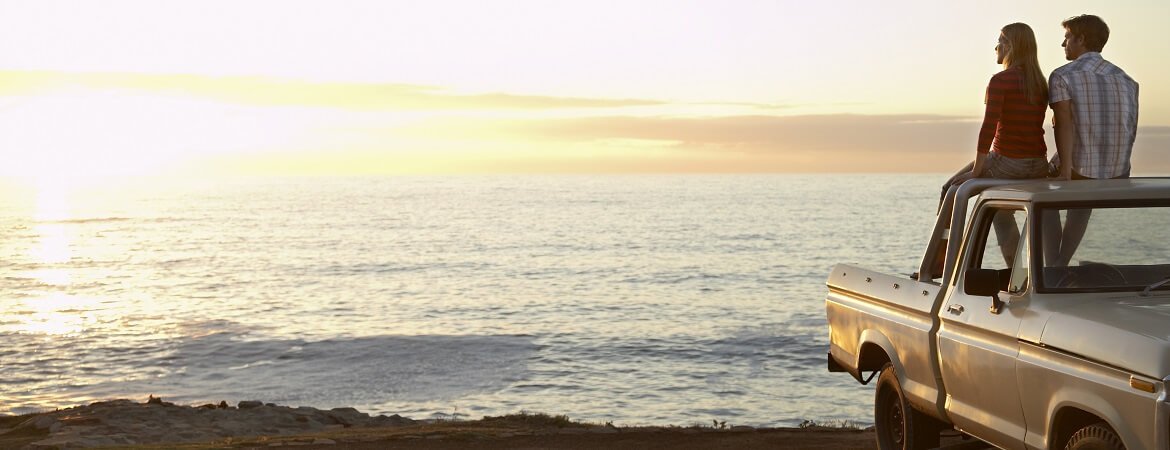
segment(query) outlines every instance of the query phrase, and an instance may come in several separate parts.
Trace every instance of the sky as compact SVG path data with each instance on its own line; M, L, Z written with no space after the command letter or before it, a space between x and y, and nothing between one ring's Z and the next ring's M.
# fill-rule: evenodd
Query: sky
M1170 41L1161 32L1170 4L1164 0L1116 1L945 2L921 0L811 2L805 1L593 1L304 1L20 1L0 1L0 176L48 179L89 175L227 174L342 175L444 173L603 173L952 172L973 157L987 80L999 70L993 49L1002 26L1025 21L1036 31L1042 68L1046 73L1063 64L1061 19L1084 13L1101 15L1113 30L1103 54L1142 84L1140 129L1134 155L1135 175L1170 172L1170 86Z

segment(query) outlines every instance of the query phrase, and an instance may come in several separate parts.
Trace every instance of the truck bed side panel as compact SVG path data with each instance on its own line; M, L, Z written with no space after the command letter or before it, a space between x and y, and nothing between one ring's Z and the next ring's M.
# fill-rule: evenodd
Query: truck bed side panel
M826 301L827 315L830 327L831 355L840 363L856 375L860 372L876 370L881 367L860 367L862 346L876 345L885 352L901 376L901 382L909 400L919 409L929 413L935 413L939 392L937 362L934 358L936 343L932 337L937 328L936 305L940 289L937 284L921 282L905 277L892 276L844 264L835 266L828 282L829 291Z

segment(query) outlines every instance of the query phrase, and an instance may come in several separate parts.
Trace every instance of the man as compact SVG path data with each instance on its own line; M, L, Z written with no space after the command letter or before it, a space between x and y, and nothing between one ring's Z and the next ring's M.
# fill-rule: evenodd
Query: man
M1109 28L1101 18L1093 15L1083 15L1070 18L1062 22L1065 32L1063 44L1066 59L1071 62L1053 71L1049 79L1050 101L1054 114L1055 139L1060 162L1058 177L1062 179L1093 179L1126 178L1130 175L1130 158L1136 133L1138 117L1138 84L1121 69L1102 58L1100 53L1109 37Z
M1054 113L1053 120L1059 165L1054 177L1063 180L1128 178L1131 170L1130 160L1138 122L1138 84L1121 69L1101 57L1101 52L1109 37L1109 28L1099 16L1081 15L1062 21L1065 31L1063 45L1066 59L1071 62L1054 70L1049 79L1049 101ZM1058 217L1045 217L1045 258L1047 266L1063 266L1068 264L1084 236L1091 213L1090 209L1071 209L1067 215L1063 232Z

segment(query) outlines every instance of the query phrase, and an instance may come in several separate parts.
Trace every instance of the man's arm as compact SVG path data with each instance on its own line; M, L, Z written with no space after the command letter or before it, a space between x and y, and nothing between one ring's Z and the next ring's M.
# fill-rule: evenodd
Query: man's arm
M1072 171L1072 162L1077 146L1075 128L1073 120L1072 104L1071 100L1052 103L1054 132L1054 138L1060 160L1060 171L1057 179L1067 180L1071 179Z

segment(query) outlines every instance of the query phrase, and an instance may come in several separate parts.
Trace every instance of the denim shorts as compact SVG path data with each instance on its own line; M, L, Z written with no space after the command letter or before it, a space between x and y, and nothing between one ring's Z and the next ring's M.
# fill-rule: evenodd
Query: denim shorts
M994 152L989 152L985 162L984 177L1000 179L1017 179L1044 178L1048 176L1049 170L1049 161L1044 158L1016 158L1006 157Z

